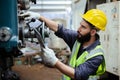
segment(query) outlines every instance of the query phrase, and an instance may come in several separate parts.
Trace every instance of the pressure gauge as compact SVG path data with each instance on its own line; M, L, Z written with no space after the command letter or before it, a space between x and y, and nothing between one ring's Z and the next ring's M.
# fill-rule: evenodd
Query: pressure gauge
M1 27L0 30L0 41L4 41L3 42L10 40L10 39L12 36L12 35L11 31L9 27Z

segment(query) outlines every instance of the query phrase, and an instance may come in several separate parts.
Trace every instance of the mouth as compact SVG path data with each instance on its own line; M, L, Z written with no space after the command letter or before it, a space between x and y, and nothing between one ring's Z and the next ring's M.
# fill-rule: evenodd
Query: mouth
M78 35L77 35L79 39L82 35L81 34L81 32L80 34L77 30Z

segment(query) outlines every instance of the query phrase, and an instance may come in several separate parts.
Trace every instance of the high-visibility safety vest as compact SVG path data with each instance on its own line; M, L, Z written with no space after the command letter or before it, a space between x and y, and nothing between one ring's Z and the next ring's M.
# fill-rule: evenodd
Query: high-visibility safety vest
M77 55L81 44L77 41L76 41L74 45L72 50L72 54L70 58L69 66L73 67L73 68L78 66L83 63L89 59L90 59L96 56L103 55L103 51L101 45L96 46L93 50L89 51L91 52L89 53L86 51L85 51L81 54L82 55L77 58ZM100 75L104 73L105 71L106 66L105 65L105 59L100 65L97 70L96 73L96 75L90 75L88 80L92 80L89 78L93 78L92 77ZM71 78L65 75L63 75L63 80L71 80Z

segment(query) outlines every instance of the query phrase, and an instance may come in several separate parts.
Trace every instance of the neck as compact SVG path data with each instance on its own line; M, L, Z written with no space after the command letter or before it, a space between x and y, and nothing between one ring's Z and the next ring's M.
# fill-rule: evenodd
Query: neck
M83 43L83 46L84 48L89 46L94 43L96 39L94 38L96 37L91 37L91 39L87 42Z

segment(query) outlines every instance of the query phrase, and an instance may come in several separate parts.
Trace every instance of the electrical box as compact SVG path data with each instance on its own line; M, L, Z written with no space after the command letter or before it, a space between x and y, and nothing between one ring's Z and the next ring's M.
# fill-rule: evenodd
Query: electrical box
M104 51L105 53L104 52L106 64L106 71L116 75L119 76L120 76L120 61L119 63L120 59L120 1L115 1L117 2L106 3L98 5L97 4L97 8L103 10L106 14L108 20L107 24L106 28L107 27L105 31L102 31L100 32L101 42L103 46Z

